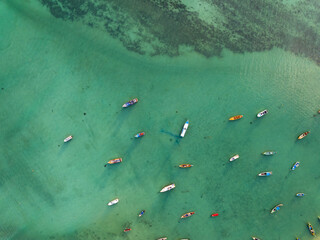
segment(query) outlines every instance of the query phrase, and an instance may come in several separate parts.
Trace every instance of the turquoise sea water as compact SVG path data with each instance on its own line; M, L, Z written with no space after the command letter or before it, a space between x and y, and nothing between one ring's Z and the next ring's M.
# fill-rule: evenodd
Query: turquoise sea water
M310 221L318 233L320 228L317 218L320 213L318 156L320 115L316 113L320 106L320 68L312 59L297 56L290 52L275 47L268 51L239 54L224 49L221 57L206 58L187 47L181 49L181 56L171 57L165 55L151 56L128 51L120 42L99 29L91 28L76 21L65 21L54 18L45 7L35 1L0 1L0 15L2 30L0 41L1 60L0 65L1 142L0 181L0 239L60 239L133 239L155 239L166 236L170 239L189 238L193 240L222 239L249 239L252 235L264 239L314 239L307 230L306 222ZM179 138L180 129L188 118L191 123L184 139ZM104 168L105 161L122 156L123 163ZM122 104L135 97L139 98L139 103L127 109L121 109ZM171 183L176 183L176 189L163 194L159 194L160 188ZM260 152L273 149L278 152L274 157L263 157ZM261 171L273 171L273 176L266 178L255 177ZM227 118L242 113L245 118L230 123ZM270 209L280 203L285 204L278 213L270 214ZM260 119L255 118L257 113L267 107L269 114ZM308 130L312 131L304 140L297 141L297 135ZM187 219L179 220L182 213L196 211L195 215ZM195 166L190 169L178 169L178 164L190 163ZM121 199L117 205L109 207L105 204L115 198ZM302 164L293 173L289 170L296 160ZM63 139L71 134L75 137L69 144L63 144ZM139 140L132 137L141 130L147 134ZM241 156L237 161L230 163L229 158L237 153ZM305 192L303 199L294 197L296 192ZM146 209L145 216L138 218L141 209ZM132 227L132 232L123 233L123 228ZM214 219L209 216L214 212L221 214Z

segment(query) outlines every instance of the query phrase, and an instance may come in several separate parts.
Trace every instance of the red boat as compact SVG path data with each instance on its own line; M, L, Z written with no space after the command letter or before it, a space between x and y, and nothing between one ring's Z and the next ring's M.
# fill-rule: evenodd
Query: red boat
M213 217L219 216L219 214L218 213L214 213L210 216Z
M131 228L128 228L124 229L124 232L127 232L133 230Z

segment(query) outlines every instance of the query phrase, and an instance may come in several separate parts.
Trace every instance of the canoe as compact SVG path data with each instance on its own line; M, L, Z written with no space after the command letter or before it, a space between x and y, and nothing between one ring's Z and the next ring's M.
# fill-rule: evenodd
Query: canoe
M237 116L230 117L229 120L231 121L240 119L244 116L242 115L235 115Z
M237 155L235 155L232 157L231 157L229 161L231 162L239 158L239 157L238 153Z
M181 132L180 137L184 137L189 125L189 121L188 119L185 123Z
M311 225L308 221L307 226L312 236L315 236L315 230L314 230L312 225Z
M310 131L306 131L308 132L305 132L299 135L298 138L299 140L302 139L310 133Z
M266 151L262 153L262 155L269 156L276 154L276 152L274 151Z
M137 134L136 133L135 138L137 138L141 137L145 135L145 132L142 132Z
M117 204L119 201L118 197L117 199L115 199L109 202L108 205L111 206Z
M184 214L180 217L182 218L186 218L191 216L196 213L194 212L189 212Z
M306 195L303 193L297 193L296 196L298 197L302 197Z
M68 142L73 139L73 136L71 135L66 138L64 140L65 143Z
M122 105L123 109L124 108L128 107L138 102L138 100L139 99L135 98Z
M268 172L262 172L257 175L261 177L264 176L268 176L272 175L272 171Z
M145 210L142 210L139 215L140 218L145 212Z
M189 168L193 166L194 165L188 164L182 164L178 166L181 168Z
M175 184L171 184L169 185L168 185L162 188L160 192L166 192L172 190L174 187L175 189Z
M210 217L215 217L220 215L218 213L214 213L210 215L212 216Z
M124 229L124 232L127 232L133 230L131 228L128 228Z
M108 164L113 164L122 162L122 158L115 158L117 159L113 159L109 161L108 160ZM105 164L105 166L106 166L106 165Z
M295 162L291 169L291 170L295 170L298 166L299 168L300 162Z
M253 240L260 240L260 239L256 237L252 237Z
M275 206L271 211L271 213L273 213L277 211L279 211L280 207L284 205L283 204L279 204Z
M257 118L258 116L259 118L267 114L268 112L268 110L266 109L262 111L257 114Z

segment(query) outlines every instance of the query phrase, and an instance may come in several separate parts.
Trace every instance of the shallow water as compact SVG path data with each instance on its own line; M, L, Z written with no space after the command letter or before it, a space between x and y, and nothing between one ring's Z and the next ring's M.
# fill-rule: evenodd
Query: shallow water
M169 239L188 238L193 239L249 239L252 235L265 239L311 239L305 223L310 221L319 233L320 227L317 218L320 212L318 157L320 115L316 113L319 108L320 69L314 61L277 48L265 52L238 54L223 49L222 57L206 58L187 47L180 50L184 53L177 57L140 55L125 48L121 42L97 28L91 28L79 22L64 21L52 17L47 9L35 1L20 2L16 0L0 2L0 16L4 33L0 42L1 59L0 64L1 141L0 207L1 213L0 239L155 239L165 236ZM179 138L180 129L188 118L191 123L184 139ZM122 156L123 163L104 168L105 161ZM121 109L122 104L136 96L140 102L127 109ZM176 189L160 195L160 188L174 181ZM274 157L263 157L260 152L273 149L278 152ZM261 171L273 171L273 176L266 178L255 177ZM245 118L230 123L227 118L242 113ZM285 204L278 213L270 214L270 209L280 203ZM267 107L269 114L260 119L255 118L257 113ZM304 140L297 141L297 135L308 130L312 131ZM182 213L196 211L195 215L187 219L179 220ZM116 197L120 199L119 204L109 207L105 204ZM178 169L178 164L189 163L195 165L190 169ZM71 133L75 138L70 142L63 145L63 139ZM132 137L141 130L147 134L139 140ZM302 163L294 172L289 170L296 160ZM239 159L231 163L227 160L236 153L240 155ZM305 192L303 199L294 197L296 192ZM141 219L137 216L143 208L147 211ZM132 227L132 232L123 233L123 228ZM209 216L214 212L221 214L214 219Z

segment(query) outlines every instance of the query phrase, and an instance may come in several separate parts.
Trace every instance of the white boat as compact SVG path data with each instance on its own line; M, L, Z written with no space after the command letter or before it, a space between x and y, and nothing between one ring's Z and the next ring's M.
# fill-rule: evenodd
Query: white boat
M187 120L183 127L183 128L180 135L182 137L184 137L189 125L189 120Z
M117 199L115 199L109 202L108 205L111 206L117 204L119 201L118 197Z
M163 237L165 238L160 238L156 240L167 240L167 237Z
M231 162L239 158L239 157L238 153L237 155L235 155L232 157L231 157L229 161Z
M70 136L69 136L66 138L64 140L65 143L70 141L70 139L71 141L73 137L72 136L71 134Z
M175 184L171 184L169 185L168 185L162 188L160 192L166 192L172 190L174 187L175 189Z
M262 111L257 114L257 118L258 116L259 118L267 114L268 112L268 110L266 109Z
M271 176L272 175L272 171L268 172L262 172L257 175L261 177L266 176Z

